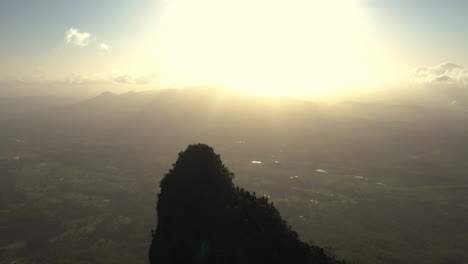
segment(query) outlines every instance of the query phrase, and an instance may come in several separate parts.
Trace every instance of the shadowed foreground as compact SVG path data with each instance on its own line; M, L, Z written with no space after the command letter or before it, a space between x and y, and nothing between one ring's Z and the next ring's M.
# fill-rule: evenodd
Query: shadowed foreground
M158 198L157 208L158 222L149 251L149 258L151 263L321 263L343 263L325 254L323 249L300 241L296 232L292 231L281 217L277 209L264 197L258 198L253 194L234 186L232 182L233 175L223 164L219 155L215 154L212 148L206 145L200 144L189 146L185 151L180 153L177 161L172 169L165 176L160 183L161 191Z

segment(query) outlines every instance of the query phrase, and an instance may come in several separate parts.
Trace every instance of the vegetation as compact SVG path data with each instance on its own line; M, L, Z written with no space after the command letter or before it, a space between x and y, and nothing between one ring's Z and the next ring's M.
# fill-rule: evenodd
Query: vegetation
M179 158L172 169L165 176L161 182L161 191L159 195L157 207L158 221L149 253L151 263L335 263L342 263L326 255L323 249L316 246L311 246L300 241L296 232L292 231L281 217L276 208L264 197L257 198L254 194L234 186L232 182L233 175L222 163L219 156L215 154L212 148L206 145L199 144L189 146L186 151L180 153Z
M466 263L468 239L468 187L466 155L466 115L447 115L445 111L385 105L347 104L332 107L293 101L280 101L277 109L261 97L253 99L232 96L220 105L216 92L204 97L202 92L169 90L151 94L101 95L91 100L54 109L38 109L10 115L0 126L0 263L146 263L151 240L151 231L156 222L154 210L158 183L175 158L174 154L191 142L207 142L223 155L223 161L236 175L232 183L261 197L268 197L300 239L323 247L348 262L369 263ZM280 118L271 121L272 112Z

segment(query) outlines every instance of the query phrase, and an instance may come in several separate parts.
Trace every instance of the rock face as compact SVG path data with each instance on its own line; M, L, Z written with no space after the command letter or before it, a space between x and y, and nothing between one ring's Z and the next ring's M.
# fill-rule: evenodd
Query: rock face
M316 246L311 246L299 240L297 234L288 227L276 208L265 198L258 198L248 192L233 185L232 181L233 175L223 164L219 155L215 154L211 147L201 144L189 146L185 151L180 153L178 159L171 170L167 173L160 183L161 191L158 197L157 209L158 221L149 251L149 258L151 264L194 263L243 263L342 263L326 255L322 249Z

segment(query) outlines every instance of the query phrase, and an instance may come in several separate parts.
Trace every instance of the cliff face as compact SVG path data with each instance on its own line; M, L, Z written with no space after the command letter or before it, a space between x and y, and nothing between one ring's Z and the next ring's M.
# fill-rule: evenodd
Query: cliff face
M232 180L233 174L223 165L219 155L215 154L212 148L206 145L199 144L189 146L185 151L180 153L178 159L171 170L167 173L161 182L157 206L158 222L149 251L149 258L151 263L292 263L342 263L326 255L321 248L304 243L299 240L297 234L288 227L276 208L264 198L258 198L248 192L233 185Z

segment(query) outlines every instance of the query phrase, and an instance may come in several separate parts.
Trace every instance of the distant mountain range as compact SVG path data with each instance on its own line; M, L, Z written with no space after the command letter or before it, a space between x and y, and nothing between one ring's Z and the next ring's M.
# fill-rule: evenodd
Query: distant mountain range
M126 142L130 144L148 145L149 143L186 145L192 142L211 142L216 143L242 141L247 141L251 144L285 146L296 149L310 150L316 148L327 149L334 155L382 155L382 148L387 149L386 153L391 153L393 149L405 149L411 152L421 152L437 150L464 151L468 145L467 118L463 111L446 108L432 108L413 105L386 104L350 102L333 105L320 104L284 97L272 97L249 94L231 90L207 87L203 88L169 89L144 92L131 92L120 94L105 92L93 98L72 103L58 102L55 98L50 104L38 103L33 107L12 113L7 120L3 122L1 134L15 136L28 136L55 137L63 135L79 137L91 137L97 140Z

